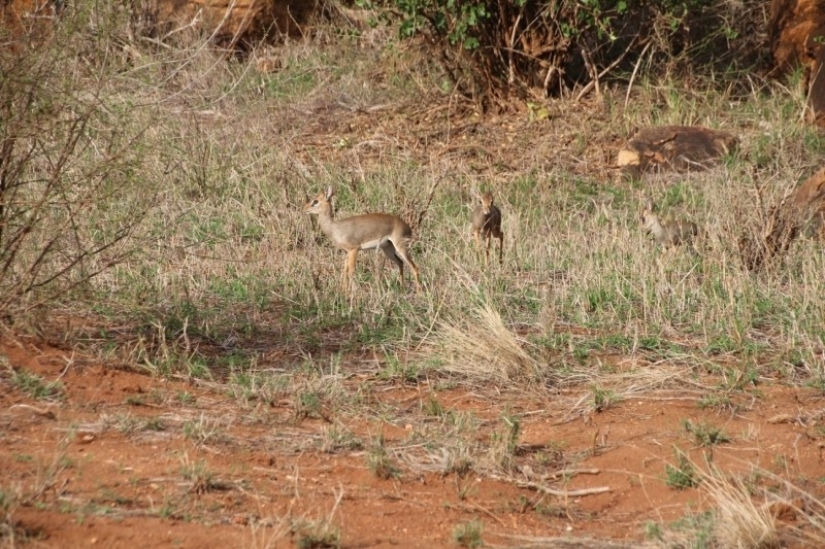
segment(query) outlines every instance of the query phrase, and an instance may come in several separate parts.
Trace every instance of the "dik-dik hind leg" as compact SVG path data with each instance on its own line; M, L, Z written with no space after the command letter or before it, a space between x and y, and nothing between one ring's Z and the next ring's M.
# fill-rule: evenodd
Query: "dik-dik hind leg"
M416 292L420 292L421 288L419 276L419 271L416 265L410 256L409 253L403 245L399 245L399 243L395 243L395 254L403 260L410 268L413 274ZM401 270L402 278L402 285L403 283L403 270Z
M379 246L389 260L390 259L399 269L399 277L401 286L404 287L404 266L403 262L399 256L395 247L390 240L388 240Z

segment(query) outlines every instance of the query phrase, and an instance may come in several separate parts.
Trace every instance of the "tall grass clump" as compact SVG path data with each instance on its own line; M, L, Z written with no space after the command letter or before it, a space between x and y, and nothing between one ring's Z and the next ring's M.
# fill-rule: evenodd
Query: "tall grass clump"
M716 547L733 547L745 549L767 549L786 546L821 546L825 540L825 524L823 520L823 506L819 497L795 485L791 481L763 470L754 470L747 475L725 473L710 463L701 468L684 457L687 465L697 474L699 490L708 497L708 510L698 515L688 516L666 527L658 526L653 529L654 537L668 546L696 544L701 542Z
M440 362L443 370L477 381L493 381L497 382L520 381L536 381L542 373L536 360L526 350L527 343L505 325L499 313L489 303L476 308L467 316L456 321L442 321L431 341L431 347L434 358Z
M779 540L777 520L768 506L756 504L748 488L740 478L729 479L717 470L712 470L703 476L703 488L715 503L717 518L715 522L715 536L720 546L753 549L760 549L779 546Z

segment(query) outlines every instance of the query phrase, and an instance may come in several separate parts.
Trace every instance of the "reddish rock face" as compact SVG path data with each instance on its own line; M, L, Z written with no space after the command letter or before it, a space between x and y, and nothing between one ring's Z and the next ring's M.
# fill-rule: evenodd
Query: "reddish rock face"
M172 13L176 19L182 17L190 20L199 14L202 27L214 35L215 40L226 45L253 46L263 41L272 41L282 35L300 36L319 5L313 0L156 0L160 7Z
M791 71L801 65L805 67L808 87L811 119L820 126L825 126L825 0L772 0L769 28L770 43L775 65L775 74L780 75Z
M801 63L808 65L812 64L816 55L816 50L825 43L825 0L772 0L771 7L771 19L769 23L769 33L771 49L777 70L782 73L792 70Z
M55 12L55 2L42 0L0 0L0 24L7 29L13 32L18 32L31 27L40 20L47 20L54 16Z
M319 10L319 3L314 0L153 0L144 10L156 21L169 25L172 29L195 22L195 26L211 34L215 42L228 47L249 47L264 42L271 42L284 35L297 36L303 34L314 13ZM13 32L22 31L41 21L50 21L55 14L58 6L62 6L64 2L60 0L0 0L0 22Z

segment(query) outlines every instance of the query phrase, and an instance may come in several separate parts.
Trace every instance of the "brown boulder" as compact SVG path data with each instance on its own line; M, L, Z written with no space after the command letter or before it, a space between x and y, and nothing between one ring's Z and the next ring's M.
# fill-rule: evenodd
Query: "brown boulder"
M322 3L315 0L152 0L142 6L143 14L162 28L172 30L189 25L210 34L215 42L226 47L251 47L263 42L272 42L285 35L300 36L304 34L313 16L321 10ZM0 0L0 23L15 32L29 30L34 23L53 20L56 6L64 4L58 1L28 0Z
M805 68L811 117L818 125L825 126L825 0L773 0L771 4L771 18L769 22L769 39L775 67L775 74L780 75L793 71L796 67L801 66Z
M214 35L214 39L220 43L232 46L237 45L253 46L265 41L271 41L284 35L299 36L303 34L312 16L320 6L318 0L294 0L290 1L260 0L155 0L161 4L174 4L180 6L176 8L187 15L201 14L201 24L203 28Z
M773 0L771 4L771 17L769 23L769 37L771 50L778 73L785 73L793 70L800 64L812 66L815 56L815 51L825 36L825 0Z
M738 139L730 133L697 126L664 126L642 129L627 143L626 147L619 151L617 161L618 166L637 173L654 167L667 168L679 171L702 170L715 163L722 156L735 149L738 144Z
M798 187L793 197L793 203L803 223L807 220L810 220L810 227L821 237L825 237L825 168L822 168L807 179Z

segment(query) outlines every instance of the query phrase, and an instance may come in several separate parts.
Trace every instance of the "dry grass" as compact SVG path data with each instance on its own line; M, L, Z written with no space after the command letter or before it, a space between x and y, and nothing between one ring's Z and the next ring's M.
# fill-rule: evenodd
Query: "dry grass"
M391 359L401 363L400 383L416 383L419 364L435 365L425 375L461 376L468 384L543 389L546 381L582 389L571 399L570 414L589 414L593 386L625 400L673 388L692 398L715 388L695 381L695 372L724 372L717 379L730 394L767 375L797 385L825 380L825 294L821 281L825 260L822 244L803 235L782 244L782 258L769 269L752 272L739 244L742 235L762 235L784 195L822 160L822 136L796 122L805 107L802 85L759 82L750 95L733 97L715 82L636 81L625 109L625 91L606 88L600 100L580 103L547 100L548 120L532 120L525 105L514 103L508 116L485 117L441 87L443 75L423 51L386 33L327 42L321 39L293 42L278 50L282 71L256 73L253 61L228 60L199 39L162 48L140 40L106 62L87 51L95 38L117 52L128 31L115 27L110 37L80 32L68 38L62 109L93 108L88 138L62 173L78 209L73 217L44 217L43 231L19 256L35 260L45 244L63 250L67 242L96 242L136 215L140 220L113 258L105 252L83 260L80 275L65 287L22 300L20 310L57 294L42 313L20 314L17 326L33 326L105 353L109 362L148 368L152 375L204 380L259 402L292 396L295 420L367 414L369 394L343 402L341 356L373 374ZM341 294L338 282L344 257L321 236L301 209L307 195L332 183L337 186L339 216L387 210L417 225L413 251L427 291L416 297L397 286L380 254L362 254L354 299ZM614 152L634 127L657 124L700 124L729 130L741 137L741 151L705 172L649 174L642 182L625 181L611 168ZM702 483L727 514L717 535L730 546L759 547L776 539L776 524L744 495L741 483L713 477ZM503 214L505 265L482 269L469 236L472 187L493 189ZM665 253L643 235L636 216L643 197L652 197L667 215L691 218L706 236L699 253L681 249ZM449 445L435 466L450 471L484 455L482 448ZM27 178L48 177L54 155L44 154L30 164ZM202 444L218 435L217 424L191 423L191 437ZM808 520L818 525L825 510L814 505ZM291 379L282 386L267 385L274 373ZM26 276L22 264L2 284ZM122 154L107 164L106 150ZM337 445L333 432L323 444Z
M716 512L715 537L720 546L741 549L764 549L779 546L779 531L777 522L769 507L757 504L745 483L739 477L729 478L718 470L712 468L709 473L703 474L701 485L713 501Z
M820 280L825 261L821 245L804 237L792 241L774 270L751 274L737 244L743 234L761 234L771 211L794 183L811 171L822 141L815 131L788 121L805 106L802 86L762 83L748 96L730 97L712 82L685 87L678 82L635 82L627 108L623 108L625 92L606 89L598 105L548 101L553 123L534 120L521 110L500 121L473 116L472 106L439 92L440 71L413 45L373 34L328 46L323 40L294 42L278 51L284 68L276 73L256 73L253 62L230 62L201 42L180 42L169 48L131 43L132 57L111 60L116 66L94 65L98 79L84 79L70 66L66 110L99 101L98 136L72 160L75 171L94 166L95 154L115 128L133 137L128 176L92 216L78 215L77 236L92 241L136 210L143 216L115 263L73 293L60 292L64 312L122 326L102 338L81 334L101 349L114 340L135 350L126 360L148 363L157 374L200 375L191 367L195 358L217 374L228 370L214 361L259 341L277 342L277 355L298 366L308 355L360 348L416 360L415 351L426 347L452 373L501 382L535 381L548 373L545 357L560 357L563 366L588 361L587 347L638 355L643 349L680 345L683 363L705 362L713 354L759 355L762 363L793 355L796 367L785 369L794 382L822 377L824 365L818 336L825 328L825 298ZM301 209L308 193L329 184L337 185L340 216L383 210L419 220L414 253L428 291L418 297L408 296L385 275L386 261L371 253L359 264L356 299L343 297L337 285L344 257L319 235ZM742 142L740 153L704 173L650 174L642 184L624 181L610 168L613 152L634 127L666 123L703 124L735 132ZM504 266L482 274L468 231L472 187L493 189L502 210L507 253ZM703 228L706 238L701 253L664 253L640 231L636 214L643 195L654 199L666 215L689 217ZM84 50L87 38L76 32L64 47ZM83 265L92 273L112 259L103 254ZM122 39L127 22L114 18L113 38ZM566 333L582 334L564 344L551 343ZM65 226L47 223L43 231L58 235ZM34 254L47 240L32 240L27 254ZM35 172L47 163L45 157L32 165ZM255 367L272 367L263 359Z
M616 345L615 341L649 342L654 347L681 345L684 362L706 361L713 353L760 354L762 363L793 354L797 366L786 371L793 379L822 377L824 366L818 335L825 327L825 300L819 280L825 261L821 245L804 237L792 241L775 269L754 275L737 244L743 234L761 235L772 210L795 182L812 171L821 139L815 131L787 121L805 105L802 86L762 83L748 96L730 97L712 82L685 87L678 82L637 80L625 109L624 92L606 89L598 105L548 101L553 124L531 119L514 104L515 114L499 120L473 116L472 106L439 92L440 72L416 46L373 34L330 45L319 39L291 43L278 51L284 68L276 73L256 73L254 62L230 62L197 40L163 49L139 42L131 45L132 56L98 67L98 79L70 78L68 99L96 97L106 115L95 118L102 130L120 129L134 138L129 176L98 210L107 216L83 216L75 231L90 242L136 210L143 216L115 263L71 295L61 291L64 311L124 326L106 336L135 350L128 359L150 364L154 372L198 376L193 359L216 371L214 360L261 340L277 342L278 354L297 366L309 355L359 347L408 359L424 347L450 371L476 379L532 382L548 373L545 357L560 357L563 366L587 360L583 346L638 354L641 347ZM344 257L319 235L301 208L308 193L330 184L337 185L339 215L388 210L418 222L414 253L428 291L414 298L391 282L384 258L367 253L359 265L356 299L343 297L337 285ZM699 173L650 175L640 184L624 181L610 168L614 151L635 126L687 122L723 128L739 135L742 150L718 167ZM482 274L468 231L473 186L493 189L502 210L507 253L504 266ZM666 215L690 217L707 235L700 253L663 252L640 231L636 213L644 195L654 199ZM78 168L94 166L94 150L106 142L99 137L72 162ZM545 353L542 347L569 332L584 334ZM114 18L113 38L123 39L127 22ZM65 46L83 50L87 39L77 32ZM107 264L105 253L85 263L90 272ZM33 240L27 252L35 253L47 240ZM43 230L59 233L63 226L49 223ZM90 335L87 339L102 348L108 343Z
M757 474L774 485L770 488L762 488L765 502L755 511L750 511L747 505L742 505L745 512L760 515L740 522L772 522L776 527L774 538L782 542L793 540L805 546L825 546L825 506L820 497L795 484L791 481L774 474L760 470ZM747 535L746 539L754 539L754 533L765 532L757 525L753 532ZM743 495L734 494L733 499L744 499ZM777 517L783 517L791 521L785 522ZM742 486L737 486L735 490L741 490ZM735 484L742 485L740 480ZM772 519L766 518L769 513Z
M493 381L499 383L536 381L542 373L539 364L526 350L527 342L506 327L499 313L488 303L477 308L465 317L454 323L443 321L437 326L432 338L430 353L434 360L441 362L440 368L445 371L456 374L476 382L485 381Z
M677 528L672 525L656 537L666 546L689 546L696 537L700 537L715 547L746 549L769 549L788 546L822 546L825 541L825 523L823 519L825 508L817 497L793 484L789 480L763 470L753 470L752 474L726 473L711 463L705 468L692 464L700 480L698 489L707 495L710 511L685 522L693 524L694 530L682 524Z

